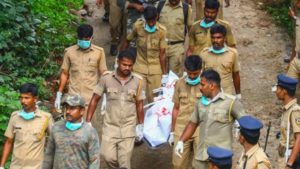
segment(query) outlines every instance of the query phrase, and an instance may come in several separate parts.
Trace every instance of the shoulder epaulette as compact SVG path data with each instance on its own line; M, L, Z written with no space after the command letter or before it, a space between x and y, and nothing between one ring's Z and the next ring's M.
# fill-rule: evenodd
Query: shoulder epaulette
M96 45L93 45L93 49L94 47L95 49L103 51L104 49L103 48Z
M112 71L105 70L107 71L103 72L102 76L104 76L108 75L112 73Z
M137 79L143 80L143 77L140 75L132 72L132 74L133 76L139 78Z

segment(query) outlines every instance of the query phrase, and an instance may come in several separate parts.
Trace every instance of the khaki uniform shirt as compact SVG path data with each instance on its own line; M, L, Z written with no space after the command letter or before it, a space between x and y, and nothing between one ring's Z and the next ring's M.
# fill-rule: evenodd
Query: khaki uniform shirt
M136 62L134 65L133 70L136 72L143 74L162 74L162 71L160 63L160 49L165 49L167 48L166 37L166 28L157 22L156 25L157 30L153 33L148 33L145 29L144 31L145 21L141 19L140 19L134 23L133 31L129 34L128 33L127 40L129 41L133 40L135 37L137 40L137 55Z
M246 154L244 153L243 152L238 162L238 164L237 169L266 169L271 169L271 164L268 158L264 152L262 148L261 149L257 143L256 145L251 148ZM244 164L246 163L246 167L244 168Z
M176 7L171 7L169 1L166 1L164 6L160 14L159 22L166 27L167 31L167 36L168 41L184 41L185 39L184 31L185 29L184 19L183 6L181 1ZM187 26L192 26L193 23L192 10L191 6L189 5L187 17Z
M81 50L77 45L73 45L65 50L63 62L61 69L69 73L69 77L68 94L78 94L82 96L85 100L86 104L89 103L93 93L93 91L100 77L100 74L107 70L105 54L104 49L97 46L93 45L87 50Z
M45 132L50 133L53 123L52 115L41 110L37 109L35 112L35 118L31 120L25 120L17 114L20 112L18 111L13 112L11 116L6 130L4 135L9 138L14 139L14 142L12 155L12 159L10 167L12 169L40 169L41 167L44 156L44 148L46 139L45 138Z
M281 118L281 126L280 124L281 129L281 133L280 144L285 147L286 146L287 134L287 130L288 120L290 121L290 125L289 144L289 148L292 149L294 145L295 139L295 133L299 133L300 131L300 108L298 104L296 99L293 100L288 103L288 104L283 107L284 109L284 111Z
M193 46L194 48L193 54L195 54L199 55L204 48L212 46L211 45L211 40L210 29L202 28L200 25L201 20L197 21L196 21L191 28L189 35L189 46ZM225 26L226 30L227 30L226 37L226 41L227 45L232 46L236 44L236 41L234 37L232 32L231 27L228 22L227 22L223 20L217 19L216 22L217 23L221 25Z
M99 83L94 91L94 93L101 96L103 93L107 93L107 113L105 113L103 125L103 135L109 136L111 137L118 138L135 137L136 133L135 128L137 121L136 100L142 100L146 99L144 90L142 86L142 77L135 74L131 74L126 82L122 82L115 72L111 72L104 75L101 78Z
M300 59L297 57L296 57L291 61L287 74L287 76L294 78L298 80L300 80Z
M176 82L175 87L175 91L173 97L173 101L174 103L179 105L179 111L176 119L175 128L174 132L176 136L180 137L185 127L189 122L191 115L193 112L196 104L199 100L202 95L200 91L200 83L197 85L193 86L186 83L185 80L186 76L181 78ZM194 136L198 136L199 134L198 127L196 132L195 130Z
M240 71L240 67L239 60L237 52L234 48L227 47L227 51L225 53L221 54L213 54L215 53L209 51L209 48L205 48L201 53L200 55L203 61L203 65L204 69L208 69L211 68L215 70L220 74L221 80L221 86L224 92L230 94L234 94L233 90L234 86L232 77L232 73L234 72L238 72Z
M191 117L191 122L198 124L200 129L199 140L199 146L198 153L195 157L197 160L204 161L208 159L207 148L210 146L216 146L232 150L232 138L233 140L232 132L232 128L234 120L238 119L246 114L241 103L237 100L236 100L234 96L226 94L221 92L216 100L208 105L209 106L205 106L199 101Z

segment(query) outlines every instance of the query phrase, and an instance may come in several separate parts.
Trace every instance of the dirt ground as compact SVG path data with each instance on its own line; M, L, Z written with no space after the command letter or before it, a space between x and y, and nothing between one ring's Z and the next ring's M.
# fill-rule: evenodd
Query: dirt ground
M230 7L224 9L225 19L230 22L237 40L237 48L239 52L241 68L242 101L248 113L257 117L263 121L265 125L261 135L260 145L264 146L268 122L271 121L272 125L268 143L267 152L274 168L276 169L277 147L278 141L275 137L279 130L280 118L279 108L281 103L276 99L276 95L271 92L271 87L276 81L276 75L285 71L284 69L287 65L283 63L283 56L289 53L291 44L286 32L275 25L265 11L259 10L259 6L257 2L245 0L232 1ZM138 147L135 147L132 159L132 168L137 169L141 168L148 169L171 169L171 147L167 144L156 150L151 150L144 144ZM102 22L101 17L104 12L103 7L95 10L93 18L87 18L88 22L93 25L95 30L94 35L95 44L104 48L106 53L108 68L112 70L115 57L109 55L110 36L108 24ZM242 148L238 143L234 143L234 163L236 163L237 159L241 153ZM101 168L106 168L105 164L101 160Z

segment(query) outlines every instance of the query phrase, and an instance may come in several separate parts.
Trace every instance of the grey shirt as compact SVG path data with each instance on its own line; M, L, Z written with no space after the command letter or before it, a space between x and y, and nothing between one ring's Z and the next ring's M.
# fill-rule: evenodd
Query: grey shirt
M44 159L43 164L43 169L100 169L100 148L98 135L95 129L89 125L84 121L80 129L73 131L68 130L65 126L66 121L57 121L54 125L50 134Z

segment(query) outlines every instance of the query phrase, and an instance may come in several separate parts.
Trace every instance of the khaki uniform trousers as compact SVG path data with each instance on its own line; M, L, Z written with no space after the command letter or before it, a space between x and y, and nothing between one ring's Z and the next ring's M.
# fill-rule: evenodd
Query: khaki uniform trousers
M122 11L118 5L117 4L117 0L109 0L109 22L110 28L111 40L111 44L116 45L118 45L120 36L121 36L122 26Z
M195 162L196 161L194 157L195 152L197 149L197 143L199 142L199 138L198 137L194 137L184 142L184 150L182 154L182 158L178 157L175 152L175 148L174 146L173 155L173 159L172 161L174 169L186 169L190 168L191 165L193 169L196 169ZM174 145L178 145L177 144L179 140L179 137L177 136L175 136L174 139Z
M195 160L195 169L208 169L208 162L206 161Z
M204 12L205 0L195 0L196 14L195 22L196 21L202 19L204 16ZM218 13L217 18L222 19L223 19L223 0L219 0L220 4L220 7Z
M168 60L168 64L169 70L173 71L178 77L181 77L183 73L183 65L184 49L184 45L183 43L179 43L179 44L172 45L168 45L168 50L167 48L166 56Z
M162 74L155 74L149 75L151 74L144 74L135 72L138 74L142 76L143 78L144 83L145 81L145 86L144 86L145 88L147 100L147 103L149 103L153 102L154 95L153 90L159 88L161 86L161 82Z
M113 138L108 136L102 135L101 148L101 155L103 156L106 163L109 169L114 169L122 167L129 169L131 169L131 163L130 163L133 150L135 137L123 138Z

